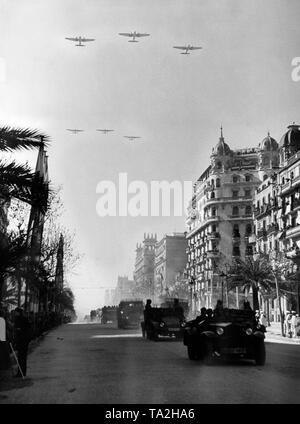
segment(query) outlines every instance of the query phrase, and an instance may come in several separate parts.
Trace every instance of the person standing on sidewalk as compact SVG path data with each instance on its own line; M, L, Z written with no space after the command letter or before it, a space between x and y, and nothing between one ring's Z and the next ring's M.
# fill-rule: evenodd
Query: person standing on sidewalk
M295 311L292 311L291 323L291 327L292 337L297 337L296 330L296 326L297 322L296 313Z
M18 353L18 361L21 369L24 376L26 376L27 368L27 362L28 346L31 339L31 326L27 317L24 316L23 308L16 308L14 312L15 312L15 343L16 349ZM15 377L22 377L20 369Z

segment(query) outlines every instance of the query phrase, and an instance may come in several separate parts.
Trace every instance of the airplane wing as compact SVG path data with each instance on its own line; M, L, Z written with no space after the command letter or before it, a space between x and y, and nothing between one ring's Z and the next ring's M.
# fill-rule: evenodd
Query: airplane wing
M188 49L186 48L188 47L180 46L173 46L173 48L184 50Z
M95 39L87 38L82 38L81 40L82 42L86 42L95 41Z
M134 35L131 33L119 33L119 35L131 37Z
M79 38L77 37L74 38L70 37L65 37L65 39L78 42L79 40Z
M148 36L151 34L145 33L136 33L135 36L138 37L143 37Z
M202 49L202 47L193 47L193 46L189 48L189 50L193 50Z

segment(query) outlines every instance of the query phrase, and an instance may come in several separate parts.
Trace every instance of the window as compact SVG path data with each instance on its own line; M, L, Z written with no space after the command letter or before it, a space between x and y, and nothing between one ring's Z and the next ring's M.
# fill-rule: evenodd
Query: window
M212 228L212 232L216 232L216 226L214 223L211 228Z
M233 250L232 255L235 256L240 256L240 247L238 246L233 246Z
M268 177L269 176L265 174L263 177L264 182Z
M246 236L248 236L252 234L252 225L251 224L247 224L246 227Z
M216 216L216 212L217 212L216 208L212 208L212 215L213 217Z
M246 255L248 256L252 256L253 254L253 246L249 245L246 247Z
M211 192L211 199L214 199L215 197L215 192Z
M251 190L249 189L245 189L245 197L251 197Z
M217 188L220 187L220 180L218 177L216 180L216 186Z
M250 181L252 180L252 176L250 175L246 175L245 177L245 181L249 182Z
M232 179L233 183L237 183L239 179L238 180L238 176L234 175Z
M285 182L285 178L283 176L281 181L283 185Z
M238 216L239 214L239 210L238 206L233 206L232 211L232 215L234 216Z
M239 226L238 224L234 224L233 227L233 237L240 237Z
M247 205L245 209L245 215L251 215L252 213L252 209L251 205Z
M238 194L239 192L235 190L236 191L232 191L232 197L234 198L238 198Z
M212 178L211 182L211 186L214 187L214 180Z
M217 162L217 168L220 169L222 168L222 164L219 160L219 162Z

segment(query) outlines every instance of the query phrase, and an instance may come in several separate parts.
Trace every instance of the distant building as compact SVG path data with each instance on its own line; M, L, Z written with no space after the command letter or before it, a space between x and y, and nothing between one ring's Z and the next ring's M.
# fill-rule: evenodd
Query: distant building
M159 241L155 244L155 272L154 270L155 278L155 301L159 301L160 298L167 297L174 293L175 283L183 279L183 275L187 261L187 241L185 233L175 233L171 234L167 234Z
M134 280L135 290L136 296L145 300L148 298L153 298L154 294L154 279L155 257L155 246L157 242L157 235L148 235L144 234L144 239L142 244L137 244L136 249L136 256L134 270Z
M211 163L194 185L194 193L189 206L187 219L188 259L186 268L187 276L191 285L193 310L199 310L201 306L213 307L221 296L223 283L221 275L226 272L226 265L231 263L233 258L240 257L244 258L253 254L253 245L248 241L253 232L253 215L252 205L255 189L279 167L279 155L277 142L268 135L256 148L238 149L232 150L224 139L221 127L221 135L217 144L211 155ZM236 303L240 302L237 293L236 298Z
M136 297L134 291L134 282L133 280L129 280L128 276L118 276L117 286L116 287L114 291L114 295L113 302L108 304L115 304L115 305L119 304L121 300L128 298L132 298Z

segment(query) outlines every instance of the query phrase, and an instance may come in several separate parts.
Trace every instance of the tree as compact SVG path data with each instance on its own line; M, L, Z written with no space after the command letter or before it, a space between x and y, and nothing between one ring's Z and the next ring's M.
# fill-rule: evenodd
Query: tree
M254 257L248 257L244 260L240 258L235 259L235 262L230 266L228 276L228 285L229 289L239 286L243 288L243 290L248 289L252 289L253 303L253 309L257 311L260 307L259 302L259 295L258 297L259 290L268 292L274 289L273 271L269 262L265 256L256 256Z
M38 173L34 172L26 165L18 164L14 161L8 161L0 160L0 189L1 197L8 201L12 198L17 198L35 207L39 210L45 211L47 208L48 188L48 184L46 184ZM48 141L48 136L41 133L36 130L15 128L6 126L0 128L0 151L7 153L35 148L45 147Z

